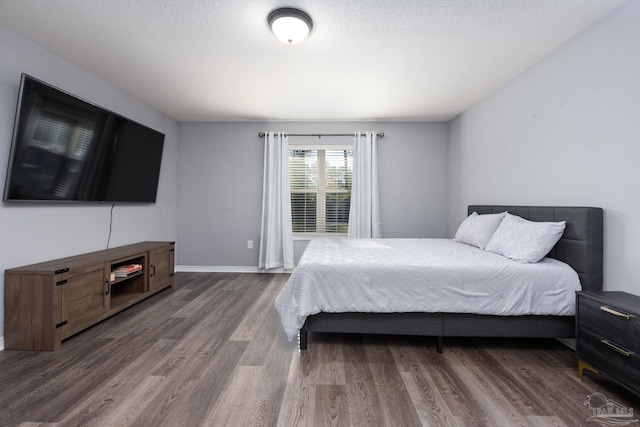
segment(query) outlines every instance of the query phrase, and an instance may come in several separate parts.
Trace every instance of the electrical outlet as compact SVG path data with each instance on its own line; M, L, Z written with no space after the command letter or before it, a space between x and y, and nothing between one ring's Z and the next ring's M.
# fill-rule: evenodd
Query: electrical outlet
M253 247L253 240L248 240L247 244L247 248L250 249L254 248Z

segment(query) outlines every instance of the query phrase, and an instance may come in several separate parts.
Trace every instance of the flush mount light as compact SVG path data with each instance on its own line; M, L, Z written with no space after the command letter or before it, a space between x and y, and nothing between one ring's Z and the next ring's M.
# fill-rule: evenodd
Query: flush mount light
M313 27L313 23L311 17L303 11L292 8L281 8L275 10L268 15L268 23L274 34L283 42L289 44L295 44L304 40L309 34Z

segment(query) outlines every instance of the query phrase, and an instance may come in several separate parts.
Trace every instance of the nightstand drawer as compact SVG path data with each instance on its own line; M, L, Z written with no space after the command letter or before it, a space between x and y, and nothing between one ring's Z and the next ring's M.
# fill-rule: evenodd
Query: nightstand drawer
M588 329L603 337L613 341L625 343L625 347L640 352L640 319L627 311L616 306L605 302L584 297L580 297L578 309L579 310L578 321L580 329Z
M578 339L577 347L578 349L578 358L613 377L623 379L632 388L636 391L640 391L640 359L637 353L620 344L586 330L582 330Z

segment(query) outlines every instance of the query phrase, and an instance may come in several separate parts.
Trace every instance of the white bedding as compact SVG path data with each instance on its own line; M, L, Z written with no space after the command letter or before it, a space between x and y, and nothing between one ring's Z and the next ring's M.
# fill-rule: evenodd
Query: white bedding
M275 304L287 336L292 339L303 325L307 316L321 312L444 312L501 315L573 315L575 310L575 292L581 288L577 273L565 263L549 258L534 264L519 263L489 252L448 239L318 239L310 242L297 267L277 298Z

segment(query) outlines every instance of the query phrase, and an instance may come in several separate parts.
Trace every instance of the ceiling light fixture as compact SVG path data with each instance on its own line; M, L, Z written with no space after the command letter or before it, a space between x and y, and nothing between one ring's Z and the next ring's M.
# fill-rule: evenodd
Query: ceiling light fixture
M303 11L292 8L280 8L271 12L268 17L268 22L269 26L275 35L283 42L289 44L295 44L304 40L309 34L313 27L313 23L311 17Z

